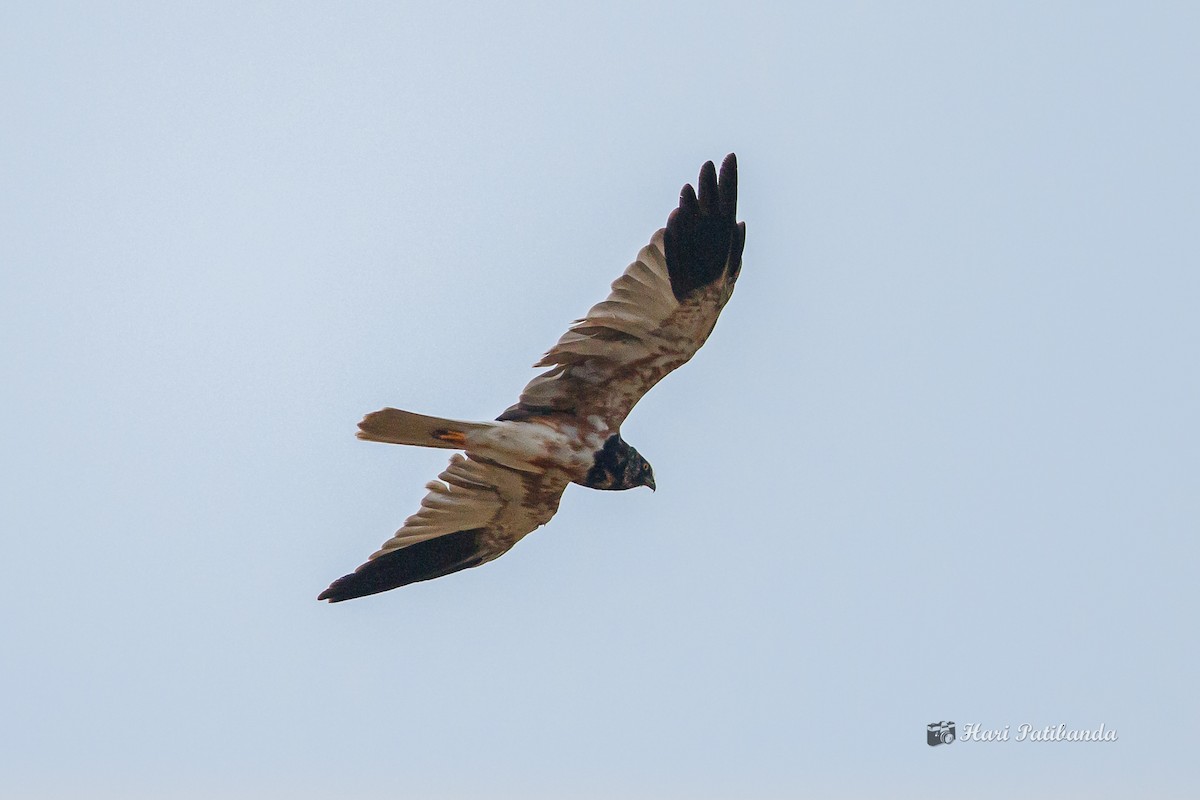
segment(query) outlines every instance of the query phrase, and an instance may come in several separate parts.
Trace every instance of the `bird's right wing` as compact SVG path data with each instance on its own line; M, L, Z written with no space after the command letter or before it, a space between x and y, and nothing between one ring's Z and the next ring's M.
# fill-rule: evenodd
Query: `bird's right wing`
M520 472L486 460L455 454L438 480L429 483L419 511L407 519L397 533L355 571L333 582L317 599L338 602L385 591L412 583L435 578L491 561L508 551L519 539L553 518L569 478L558 469L540 473Z

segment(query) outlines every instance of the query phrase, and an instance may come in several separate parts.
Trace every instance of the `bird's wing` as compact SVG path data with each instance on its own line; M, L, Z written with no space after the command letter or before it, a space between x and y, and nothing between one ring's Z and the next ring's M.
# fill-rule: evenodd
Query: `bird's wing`
M491 561L509 550L519 539L553 518L569 478L557 469L541 473L519 472L486 460L455 454L438 480L429 483L419 511L407 519L395 535L354 572L335 581L317 599L337 602L393 589L411 583L435 578Z
M498 419L520 419L564 411L578 416L599 415L615 429L641 397L667 374L690 359L704 343L731 294L740 269L746 226L736 221L737 171L735 155L731 154L723 162L719 176L710 161L700 171L698 195L689 184L682 189L678 208L670 214L666 227L656 232L637 258L613 284L609 297L591 309L583 319L576 321L535 367L552 367L525 386L519 401Z

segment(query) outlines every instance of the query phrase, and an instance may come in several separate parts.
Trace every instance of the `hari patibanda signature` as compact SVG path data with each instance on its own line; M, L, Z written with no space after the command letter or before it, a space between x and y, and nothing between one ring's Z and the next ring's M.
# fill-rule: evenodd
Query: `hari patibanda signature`
M1097 741L1109 742L1118 740L1118 733L1102 723L1095 729L1072 729L1063 724L1038 728L1028 723L1023 723L1017 727L1012 740L1020 742ZM993 729L984 729L980 723L963 723L958 737L959 741L976 741L981 742L1010 740L1010 726Z

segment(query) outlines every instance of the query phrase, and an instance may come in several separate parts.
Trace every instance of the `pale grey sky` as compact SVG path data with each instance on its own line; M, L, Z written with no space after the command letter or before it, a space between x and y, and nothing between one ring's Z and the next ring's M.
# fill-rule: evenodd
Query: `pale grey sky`
M11 3L0 13L0 326L3 576L0 781L19 797L539 798L1194 797L1196 674L1200 249L1200 13L1188 4L1005 3L608 6L581 11L535 5ZM674 206L680 185L731 150L738 153L747 244L741 282L706 348L638 405L623 433L654 464L659 492L601 493L570 487L556 519L490 566L333 607L315 595L375 549L414 509L446 454L355 441L359 416L384 405L461 418L492 418L513 401L539 355L603 293ZM1115 728L1113 743L924 743L925 723Z

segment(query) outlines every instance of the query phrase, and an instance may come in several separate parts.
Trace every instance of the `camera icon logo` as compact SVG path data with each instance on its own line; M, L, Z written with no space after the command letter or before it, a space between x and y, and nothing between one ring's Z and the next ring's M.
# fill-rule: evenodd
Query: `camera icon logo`
M954 742L956 737L955 724L953 721L940 721L927 724L927 744L930 746L937 746L943 744L950 744Z

